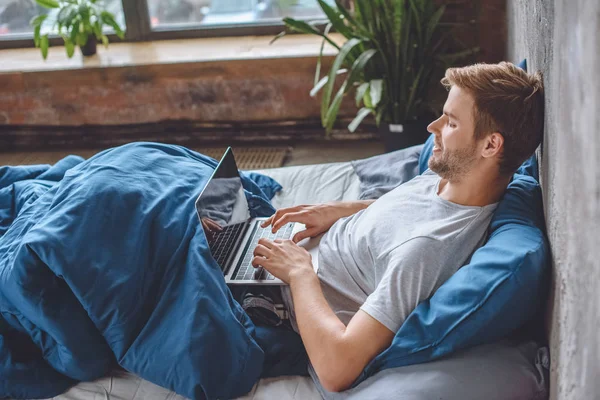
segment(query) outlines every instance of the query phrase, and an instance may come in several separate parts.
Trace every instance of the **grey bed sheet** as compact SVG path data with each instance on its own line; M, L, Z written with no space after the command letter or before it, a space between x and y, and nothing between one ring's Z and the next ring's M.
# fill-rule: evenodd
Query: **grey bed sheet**
M364 381L356 387L341 393L326 392L320 385L316 386L325 400L463 400L548 400L549 376L549 355L547 347L540 347L534 340L518 344L505 339L495 343L482 345L463 350L435 361L385 370ZM314 370L310 369L310 373L314 378Z

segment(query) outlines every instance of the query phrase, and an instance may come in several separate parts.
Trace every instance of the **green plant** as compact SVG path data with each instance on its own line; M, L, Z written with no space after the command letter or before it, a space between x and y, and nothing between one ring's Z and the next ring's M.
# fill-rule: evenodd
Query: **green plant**
M328 135L332 130L345 94L352 90L356 90L355 98L357 107L362 106L348 128L353 132L368 115L374 115L378 126L383 121L388 123L399 124L417 118L433 108L427 95L432 78L464 56L472 54L478 49L463 49L457 52L449 51L455 43L452 33L453 24L440 22L446 6L436 6L433 0L354 0L354 13L347 9L339 0L335 0L335 7L323 0L317 0L327 18L324 32L317 28L316 23L324 21L306 22L289 18L282 19L287 29L272 40L277 40L289 31L318 35L323 38L321 49L316 68L314 87L310 93L314 97L322 88L321 115L322 124ZM336 48L338 52L328 73L321 79L321 65L325 42ZM347 39L343 45L337 44L329 34L332 28ZM346 76L334 96L337 75Z
M105 24L112 27L119 38L124 39L124 33L116 21L114 15L103 9L101 2L96 0L35 0L37 4L49 9L49 13L34 17L31 21L34 31L34 38L35 46L41 49L43 59L47 58L49 43L49 34L56 33L63 38L67 55L70 59L74 53L75 46L85 46L91 35L108 47L108 39L102 29Z

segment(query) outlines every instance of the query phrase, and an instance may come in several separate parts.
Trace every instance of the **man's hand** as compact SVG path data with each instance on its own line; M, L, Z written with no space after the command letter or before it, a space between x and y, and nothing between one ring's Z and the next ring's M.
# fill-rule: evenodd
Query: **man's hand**
M294 274L298 274L314 272L312 264L312 258L307 250L299 246L290 240L284 240L278 239L272 241L262 238L258 240L258 244L254 251L254 257L251 264L256 268L262 266L273 275L289 285Z
M279 209L268 219L263 222L261 226L264 228L272 224L272 231L276 232L284 225L290 222L297 222L305 225L306 229L297 233L293 238L293 242L297 243L307 237L314 237L326 231L339 219L353 214L367 207L374 201L368 200L366 201L344 202L332 202L323 204L311 205L301 205L293 207Z
M203 217L201 220L202 225L204 229L205 233L208 237L210 239L215 238L213 237L217 235L217 233L222 231L223 229L218 223L207 217Z

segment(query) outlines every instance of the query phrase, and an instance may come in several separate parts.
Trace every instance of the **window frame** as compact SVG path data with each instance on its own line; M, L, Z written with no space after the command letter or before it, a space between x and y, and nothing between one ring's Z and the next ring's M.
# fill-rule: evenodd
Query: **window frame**
M237 24L201 27L197 25L175 29L169 27L152 29L148 7L147 0L121 0L126 26L126 33L124 41L120 39L114 34L106 34L111 43L122 42L134 42L177 39L223 37L273 35L280 33L285 27L282 21L277 23ZM34 47L33 34L15 34L8 37L0 36L0 50L5 49L28 48ZM57 35L50 35L49 40L51 46L60 46L64 44L61 37ZM321 29L327 24L323 23L315 24L316 29Z

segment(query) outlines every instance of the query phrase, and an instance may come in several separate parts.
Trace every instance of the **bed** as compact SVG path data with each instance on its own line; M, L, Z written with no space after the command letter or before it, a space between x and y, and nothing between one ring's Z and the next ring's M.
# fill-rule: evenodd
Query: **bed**
M399 378L410 382L419 382L412 386L407 383L405 391L389 393L389 397L416 400L430 399L434 393L439 393L446 399L460 399L464 400L481 398L483 390L487 399L507 399L505 391L497 389L501 385L514 384L512 399L524 399L533 397L523 397L524 387L535 386L536 398L546 398L548 357L547 350L532 342L523 343L516 347L513 343L502 342L471 349L431 365L423 364L413 367L405 367L405 374ZM278 208L301 204L310 204L336 200L357 200L361 193L360 181L351 162L342 162L304 166L296 166L254 171L270 176L282 184L283 188L272 200L273 205ZM182 396L140 378L124 370L114 370L110 375L92 382L82 382L53 399L68 400L94 400L99 399L138 400L185 399ZM284 400L299 399L306 400L326 398L365 398L358 388L343 395L326 393L308 376L290 376L286 377L261 379L248 394L238 398L245 400L273 399ZM391 370L382 375L383 379L366 381L364 386L385 391L386 379L398 380ZM429 392L422 392L417 385L426 385L433 389ZM462 390L463 394L445 397L452 390ZM469 368L462 368L461 360L471 359ZM477 389L469 390L466 382L471 382ZM463 393L472 393L471 398ZM458 369L459 373L452 375Z
M270 176L279 182L284 187L272 200L274 207L280 208L303 203L316 203L334 200L352 200L358 198L360 191L360 182L350 162L287 167L254 171ZM83 382L73 387L65 393L54 398L62 400L91 400L100 399L135 400L183 399L183 397L123 370L115 370L111 375L92 382ZM276 399L285 400L289 399L308 400L322 398L310 377L294 376L293 377L261 379L248 395L238 398L241 400Z

